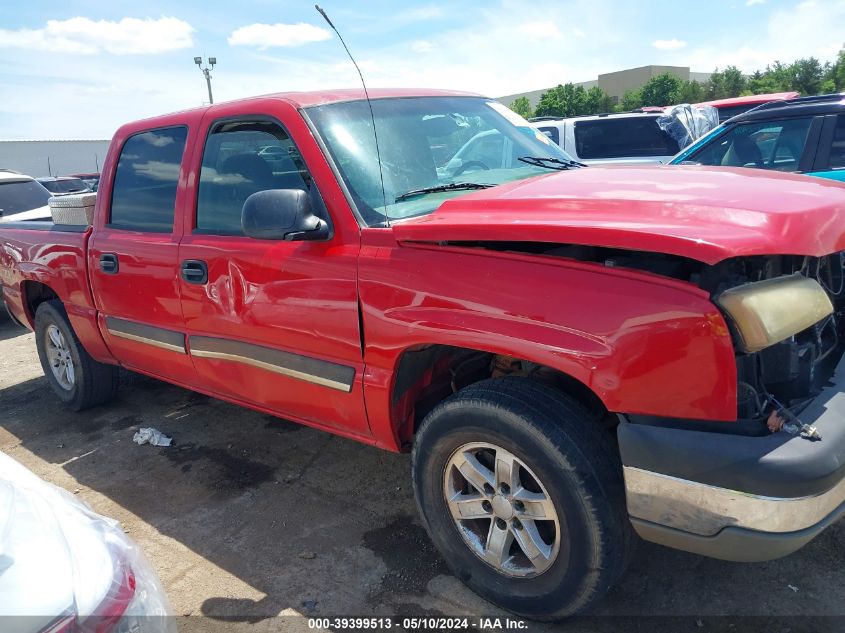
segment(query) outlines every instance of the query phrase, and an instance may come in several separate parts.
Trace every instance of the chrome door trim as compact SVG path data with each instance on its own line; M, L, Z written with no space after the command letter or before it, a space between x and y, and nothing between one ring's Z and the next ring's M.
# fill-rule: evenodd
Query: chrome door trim
M319 385L347 393L351 392L356 368L271 348L222 338L199 336L188 336L190 353L193 357L215 359L241 363L289 377Z
M186 354L184 334L177 332L115 317L105 317L106 330L113 336L141 343L170 351Z

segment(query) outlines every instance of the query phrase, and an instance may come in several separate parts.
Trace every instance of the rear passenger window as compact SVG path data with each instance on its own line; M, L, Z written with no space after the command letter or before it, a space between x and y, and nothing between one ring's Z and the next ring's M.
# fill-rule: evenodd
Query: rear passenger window
M201 233L236 235L242 234L241 215L243 204L251 194L270 189L300 189L312 194L312 205L316 214L323 216L322 204L299 152L286 132L279 124L269 121L222 122L211 129L204 149L196 209L196 232Z
M838 115L837 122L834 132L833 140L830 152L830 158L829 165L831 169L845 168L845 115Z
M574 128L576 151L579 159L603 159L637 157L672 156L680 150L678 142L659 126L655 116L635 116L603 117L592 120L576 121Z
M186 142L187 127L171 127L136 134L125 142L119 158L113 186L109 227L151 232L172 232L176 193L182 158Z

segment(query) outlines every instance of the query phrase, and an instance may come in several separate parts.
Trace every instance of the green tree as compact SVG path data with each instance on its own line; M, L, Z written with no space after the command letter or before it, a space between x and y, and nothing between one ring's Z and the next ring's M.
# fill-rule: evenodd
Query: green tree
M587 90L585 96L586 114L596 114L609 112L613 111L614 107L613 99L602 89L597 86L594 86Z
M564 108L564 116L575 116L587 113L587 97L586 90L581 86L576 86L572 83L568 83L563 86L562 101Z
M790 66L791 76L791 89L799 92L803 95L812 95L819 94L824 74L824 69L818 59L812 57L797 60Z
M776 60L772 65L767 66L764 72L756 71L747 83L747 91L753 94L763 94L788 91L792 90L793 78L793 72L792 65L786 65Z
M509 106L512 111L526 118L533 116L530 102L526 96L520 96L513 101Z
M535 112L536 116L546 116L569 117L587 113L587 92L582 86L576 86L570 82L564 85L559 85L543 93L540 98Z
M705 100L712 100L724 98L725 89L724 88L724 79L723 74L716 68L704 85L704 92Z
M641 94L639 90L629 90L624 93L619 105L619 110L624 111L634 110L642 106L643 102Z
M650 78L640 90L640 96L641 104L647 106L662 106L671 105L676 103L683 81L676 76L669 73L664 73Z
M694 81L684 81L680 86L677 97L677 103L698 103L706 100L704 87L701 83Z
M722 81L722 89L724 93L724 97L736 97L741 95L746 88L747 84L747 79L739 69L735 66L729 66L721 73Z
M562 116L563 107L561 101L561 93L564 86L559 85L546 91L541 94L535 113L536 116Z
M826 79L832 83L833 87L833 91L845 91L845 48L840 50L837 60L829 67Z

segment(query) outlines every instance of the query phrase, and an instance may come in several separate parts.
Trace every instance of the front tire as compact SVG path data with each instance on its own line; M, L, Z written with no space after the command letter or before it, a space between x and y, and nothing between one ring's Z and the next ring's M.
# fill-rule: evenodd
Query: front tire
M58 299L41 303L36 310L34 325L38 355L46 378L52 390L65 406L74 411L79 411L111 401L116 393L118 385L118 370L116 366L97 362L87 353L72 328L63 305Z
M537 619L557 619L581 612L602 596L621 576L633 541L625 507L621 464L608 432L597 426L580 404L568 396L525 378L509 377L472 384L437 406L424 420L417 435L412 456L413 484L418 507L431 537L459 579L492 603L522 616Z

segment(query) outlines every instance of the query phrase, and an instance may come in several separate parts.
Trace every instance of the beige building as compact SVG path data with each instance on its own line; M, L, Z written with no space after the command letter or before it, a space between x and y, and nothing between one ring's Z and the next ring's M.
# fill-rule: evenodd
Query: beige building
M581 86L587 89L597 85L617 102L621 99L625 92L638 89L653 77L666 73L674 75L685 81L693 80L703 82L710 78L710 73L697 72L691 71L689 67L650 65L601 74L595 80L574 83L577 86ZM509 106L516 98L524 96L528 98L532 108L536 107L542 94L554 86L551 86L538 90L499 97L498 101ZM559 83L567 83L565 80Z

